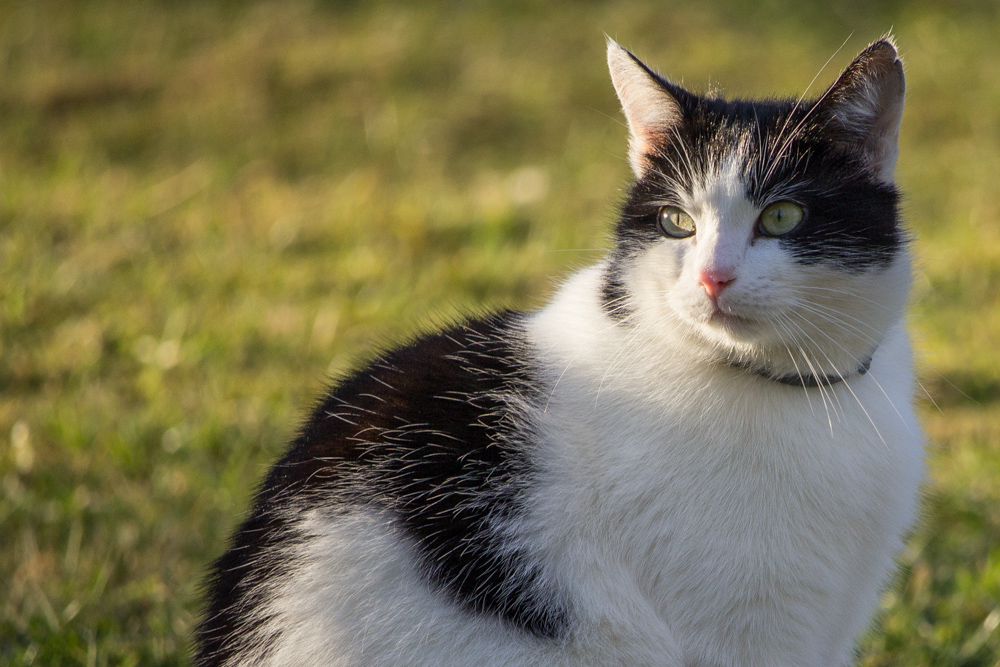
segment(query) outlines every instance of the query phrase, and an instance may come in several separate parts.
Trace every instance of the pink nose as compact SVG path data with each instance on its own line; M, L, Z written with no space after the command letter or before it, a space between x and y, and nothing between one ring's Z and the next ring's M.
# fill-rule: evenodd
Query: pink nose
M717 299L725 287L731 284L735 281L735 277L729 272L715 271L710 270L701 272L698 280L714 304Z

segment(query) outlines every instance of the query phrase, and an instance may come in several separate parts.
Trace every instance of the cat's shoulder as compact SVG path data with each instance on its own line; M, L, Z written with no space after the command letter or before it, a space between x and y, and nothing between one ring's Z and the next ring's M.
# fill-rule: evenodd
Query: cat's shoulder
M512 406L537 391L533 358L524 332L524 315L518 311L506 310L450 324L434 332L416 335L401 344L385 349L364 366L336 381L320 399L265 487L288 487L326 483L322 471L358 464L385 465L387 460L415 458L427 455L439 466L444 459L477 450L489 450L499 431L510 422Z

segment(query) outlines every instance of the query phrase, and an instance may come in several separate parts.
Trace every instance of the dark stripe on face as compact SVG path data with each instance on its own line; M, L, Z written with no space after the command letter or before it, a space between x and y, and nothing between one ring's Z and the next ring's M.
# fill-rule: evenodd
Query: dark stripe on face
M761 155L753 156L745 168L748 198L761 208L775 201L790 200L804 207L806 215L799 227L780 239L781 245L799 262L805 264L821 263L850 272L885 268L898 253L906 238L900 227L898 208L899 195L895 187L877 180L864 166L860 157L844 151L842 144L826 136L824 124L806 124L786 146L776 162ZM794 119L789 125L798 125Z

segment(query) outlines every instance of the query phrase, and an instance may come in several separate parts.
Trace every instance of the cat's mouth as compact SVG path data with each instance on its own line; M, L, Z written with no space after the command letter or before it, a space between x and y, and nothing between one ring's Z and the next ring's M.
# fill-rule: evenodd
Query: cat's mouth
M726 328L744 328L752 326L756 324L755 320L716 308L712 312L708 317L708 323L714 325Z
M715 308L703 322L703 326L708 330L713 332L716 336L721 334L725 340L744 342L760 342L760 337L763 332L761 320Z

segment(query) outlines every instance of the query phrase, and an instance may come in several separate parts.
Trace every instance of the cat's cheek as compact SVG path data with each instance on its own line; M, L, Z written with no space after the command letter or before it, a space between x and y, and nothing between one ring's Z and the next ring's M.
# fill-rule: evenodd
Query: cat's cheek
M833 355L842 350L846 350L856 357L867 355L877 346L889 328L902 314L907 297L910 271L909 258L902 252L886 269L851 272L820 266L804 266L798 272L795 312L793 316L808 330L821 330L836 338L839 344L837 349L828 350L828 354Z
M631 290L640 308L645 305L655 311L659 311L672 302L679 282L683 280L684 268L684 254L683 242L670 240L655 244L639 257L630 273Z
M713 338L713 343L718 343L717 333L711 321L715 308L702 289L692 281L685 281L677 283L673 290L667 295L668 303L677 316L691 328Z
M694 251L678 253L672 272L668 275L661 276L660 281L661 286L660 291L661 298L675 314L692 324L705 323L711 316L716 308L698 280L698 265Z

